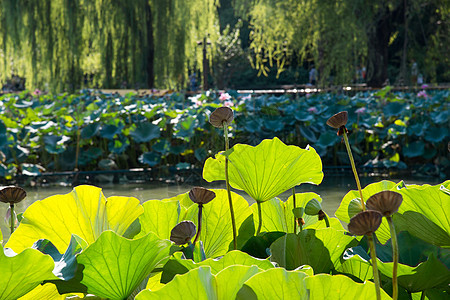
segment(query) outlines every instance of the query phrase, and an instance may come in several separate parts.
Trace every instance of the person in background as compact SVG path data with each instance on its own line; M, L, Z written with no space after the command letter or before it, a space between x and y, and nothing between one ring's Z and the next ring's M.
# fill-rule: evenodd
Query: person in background
M317 79L317 71L314 66L313 64L312 67L309 73L309 83L312 85L316 85Z
M416 85L417 85L418 71L418 67L417 63L413 58L411 69L411 84Z

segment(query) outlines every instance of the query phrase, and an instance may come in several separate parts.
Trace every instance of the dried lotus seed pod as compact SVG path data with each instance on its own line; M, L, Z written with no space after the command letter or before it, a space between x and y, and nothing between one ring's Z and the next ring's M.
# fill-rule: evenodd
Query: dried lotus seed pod
M383 216L390 216L397 212L400 205L401 205L403 198L401 194L397 192L393 191L383 191L373 195L367 200L366 205L368 209L379 211Z
M378 211L370 210L366 210L359 213L350 219L350 223L348 225L348 229L352 234L357 235L370 235L377 230L381 223L382 219L382 215Z
M205 204L209 202L215 198L217 195L213 192L205 188L201 187L193 187L189 193L189 197L194 203L201 204Z
M213 126L219 128L223 128L224 124L223 123L225 120L226 124L226 125L230 125L234 118L234 114L231 108L227 107L219 107L212 113L211 113L209 121Z
M174 227L171 231L170 240L174 242L177 245L183 245L187 243L195 236L196 232L196 227L194 223L190 221L182 221Z
M14 186L7 186L5 187L1 187L0 190L0 202L2 202L12 204L18 203L22 201L26 196L27 195L26 191L22 188Z

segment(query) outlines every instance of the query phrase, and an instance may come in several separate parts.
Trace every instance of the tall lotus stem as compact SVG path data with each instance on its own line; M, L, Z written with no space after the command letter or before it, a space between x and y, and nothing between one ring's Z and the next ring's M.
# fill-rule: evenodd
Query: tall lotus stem
M372 234L368 235L367 236L370 248L371 259L373 270L374 280L376 291L377 300L381 300L380 283L379 275L377 265L377 259L375 245L373 239Z
M258 216L259 220L258 227L256 233L256 235L259 235L260 232L262 227L262 217L261 202L257 201L256 204L257 202L258 212Z
M225 159L225 166L226 186L227 192L232 223L233 237L233 242L234 250L237 250L237 238L236 225L233 206L231 193L229 181L228 168L229 161L227 157ZM227 121L223 121L223 125L225 142L225 151L229 150L228 128Z
M344 140L354 175L355 179L359 192L363 209L365 211L365 206L363 197L360 183L351 149L348 141L346 125L348 120L348 111L343 111L334 115L327 120L326 124L338 130L337 135L343 135Z
M295 187L292 188L293 202L293 207L295 210L296 206L296 200L295 191ZM296 225L297 221L297 220L295 216L294 217L294 231L292 232L296 233L297 223Z
M201 231L202 212L203 206L204 205L200 204L198 206L199 209L198 214L198 230L194 240L193 242L194 246L197 241L200 235Z
M349 157L351 163L352 169L361 199L361 203L364 210L365 210L365 206L360 183L358 174L356 169L354 160L351 149L349 143L347 135L346 130L344 130L343 133L344 140Z
M12 202L10 205L10 229L11 235L13 234L15 227L15 220L14 205Z
M393 273L392 277L393 293L393 299L396 300L398 299L398 287L397 272L399 257L398 244L395 227L393 222L392 215L397 212L402 202L403 198L401 194L397 192L391 191L382 191L371 196L367 201L366 205L368 209L375 210L381 213L386 218L390 228L392 248L393 254Z

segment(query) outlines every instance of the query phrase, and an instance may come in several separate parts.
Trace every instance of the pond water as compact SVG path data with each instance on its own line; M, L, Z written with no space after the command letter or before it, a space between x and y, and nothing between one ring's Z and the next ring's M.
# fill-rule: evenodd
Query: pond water
M116 196L130 196L135 197L141 201L141 203L148 200L170 198L189 191L193 186L188 184L143 183L117 184L109 184L97 185L102 188L105 197ZM342 199L348 191L357 189L353 176L339 176L335 175L329 176L326 175L322 183L318 186L307 184L303 184L296 188L296 192L314 192L320 195L323 201L322 204L324 210L328 215L333 216L339 205ZM66 194L72 191L72 186L53 186L49 187L34 187L26 188L27 194L27 198L16 206L16 213L23 212L29 205L38 200L42 200L50 196L58 194ZM9 237L9 228L4 219L8 205L0 202L0 226L5 242ZM403 179L407 184L430 184L434 185L445 181L438 178L428 178L415 178ZM379 177L362 177L360 180L363 188L368 184L387 179L398 183L402 179ZM203 182L198 185L208 188L226 188L224 183L212 183ZM245 192L233 190L243 196L250 203L254 202ZM278 197L285 201L293 192L287 191Z

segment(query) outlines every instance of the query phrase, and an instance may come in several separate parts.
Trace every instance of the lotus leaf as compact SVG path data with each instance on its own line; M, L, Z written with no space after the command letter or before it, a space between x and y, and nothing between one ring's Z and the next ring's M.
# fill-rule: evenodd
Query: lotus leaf
M360 246L355 246L357 247L350 248L345 251L343 257L344 261L335 269L339 272L356 277L358 279L362 282L373 279L373 271L371 263L369 262L370 258L364 249Z
M35 249L26 249L18 254L14 253L11 249L4 249L0 242L0 299L16 299L28 293L45 280L56 279L52 272L54 265L53 261L51 257L42 253Z
M136 143L148 142L156 138L160 137L160 127L149 122L145 122L147 123L140 123L137 125L135 130L130 132L130 136L133 138Z
M445 187L449 185L450 181L447 181L441 184L433 186L427 185L418 186L414 185L398 186L397 191L403 195L403 201L398 211L394 216L394 222L399 230L406 230L413 235L431 244L446 248L450 248L450 195L441 190L441 187ZM377 236L383 244L390 238L389 227L385 219L377 231Z
M131 197L120 197L114 196L107 199L98 187L83 185L74 188L72 192L64 195L55 195L33 203L23 214L23 219L17 229L11 236L6 246L18 252L33 245L36 240L47 239L51 241L60 252L66 251L72 234L76 234L89 244L93 243L104 230L112 230L122 236L130 226L143 212L143 208L139 203L138 199Z
M285 299L283 300L293 299L298 300L309 299L304 279L308 276L306 273L299 271L287 271L281 268L273 268L259 273L247 280L237 295L237 299L241 300L260 299Z
M410 293L422 291L448 284L450 281L450 270L432 254L427 261L419 264L418 266L414 267L402 264L398 264L398 282L400 286L406 289ZM381 273L390 278L392 278L392 274L393 262L385 263L379 262L378 267Z
M212 189L212 191L216 193L216 198L208 204L204 205L202 214L203 218L201 233L199 239L203 241L206 255L207 258L216 257L223 255L227 252L229 243L233 240L231 221L231 218L229 210L227 191L222 189ZM233 192L231 193L235 215L236 225L238 229L251 213L251 211L246 200L241 196ZM198 227L198 205L193 205L187 210L186 219L194 222Z
M229 160L229 173L230 185L235 188L243 190L255 200L261 202L269 200L287 190L302 183L320 184L323 178L321 159L313 148L309 147L305 149L294 146L287 146L277 138L269 140L265 140L255 147L242 144L238 144L232 147L226 154ZM225 157L223 153L219 153L213 158L207 158L203 171L203 178L209 182L217 180L225 180Z
M171 242L167 240L161 240L155 235L151 233L139 239L131 240L122 237L111 231L104 231L98 239L77 256L78 264L83 266L83 273L81 284L87 286L88 292L103 298L116 299L126 299L134 290L151 272L156 267L163 263L169 257L170 253Z
M141 233L137 236L143 236L149 232L153 232L161 239L170 239L171 230L180 222L185 219L186 209L180 205L179 201L170 201L150 200L143 203L144 213L139 218L141 226Z
M161 155L155 152L146 152L141 155L138 157L139 162L144 163L150 166L151 167L153 167L159 164L161 160Z
M339 140L339 137L334 133L329 131L326 131L321 134L317 142L317 146L318 145L325 148L328 147L335 145Z
M310 300L321 300L325 299L329 300L360 299L376 299L375 288L373 283L369 281L362 283L357 283L348 277L341 275L336 275L332 276L328 274L321 274L313 276L305 278L306 285L310 293ZM381 289L381 299L391 299L385 291Z
M411 143L404 148L403 149L403 155L407 157L418 157L423 155L425 151L425 145L424 143L420 141L416 141L416 142Z
M124 126L122 122L120 122L119 126L113 125L105 125L101 128L99 133L101 137L112 140L116 135L121 133Z
M100 123L98 122L94 123L89 124L82 129L81 132L81 137L84 139L90 139L96 135L99 131L100 127Z
M310 265L313 269L315 273L327 273L336 268L341 264L340 260L343 253L348 247L356 246L357 240L350 236L344 234L344 231L339 231L333 228L317 229L306 229L297 234L290 233L280 238L272 244L270 248L272 255L271 260L278 263L281 266L289 270L292 270L302 265Z
M254 265L263 270L274 268L274 265L268 260L255 258L241 251L231 251L219 259L207 259L198 263L196 263L191 260L183 259L179 253L175 253L173 258L172 258L164 265L161 280L162 283L168 283L178 274L183 274L193 269L203 266L211 266L211 273L214 275L226 268L233 265L241 265L252 266Z
M426 131L424 135L424 139L430 142L432 142L436 143L441 142L449 136L449 129L446 127L429 127Z
M145 290L140 293L136 296L136 300L155 299L203 299L207 300L224 299L235 299L238 292L245 282L254 275L261 271L257 266L248 266L234 265L226 268L215 275L213 275L209 266L204 266L194 269L183 275L178 275L170 282L163 287L155 291Z

